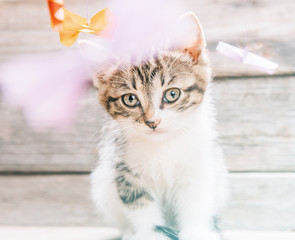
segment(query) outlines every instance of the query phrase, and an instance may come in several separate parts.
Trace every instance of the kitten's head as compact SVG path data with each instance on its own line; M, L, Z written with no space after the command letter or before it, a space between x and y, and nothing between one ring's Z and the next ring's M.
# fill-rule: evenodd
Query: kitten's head
M179 130L184 130L188 122L186 121L192 113L198 109L202 102L211 74L207 59L206 46L204 35L198 20L194 14L186 14L183 18L190 21L194 27L183 48L170 50L159 52L148 59L136 65L120 64L109 68L102 73L98 74L94 82L95 86L99 89L99 100L111 117L118 121L125 129L133 133L149 136L160 135L171 132L175 134Z

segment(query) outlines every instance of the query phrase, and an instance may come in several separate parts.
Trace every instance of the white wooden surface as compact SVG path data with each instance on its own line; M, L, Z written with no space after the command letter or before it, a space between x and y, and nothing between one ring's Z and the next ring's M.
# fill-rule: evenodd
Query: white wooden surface
M0 187L1 191L0 198L0 225L55 226L101 226L102 223L99 217L95 212L94 206L90 200L90 185L88 175L68 175L52 176L0 176ZM228 207L222 216L222 221L221 225L222 229L274 230L284 231L291 230L295 230L295 173L238 173L230 175L231 194Z
M120 234L116 229L107 228L73 227L6 227L0 226L0 239L3 240L119 240Z
M120 235L116 229L105 228L75 227L6 227L0 226L0 239L9 240L64 240L119 240ZM295 232L269 232L247 231L243 231L235 230L233 231L225 231L222 235L224 240L295 240Z

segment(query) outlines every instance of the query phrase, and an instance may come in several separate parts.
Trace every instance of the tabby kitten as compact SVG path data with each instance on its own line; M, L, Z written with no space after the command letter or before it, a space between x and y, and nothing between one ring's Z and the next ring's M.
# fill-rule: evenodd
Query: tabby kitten
M124 232L123 240L163 240L167 239L194 240L220 240L219 234L213 229L213 217L217 215L224 203L226 192L226 172L216 140L214 128L214 118L211 113L211 107L209 91L209 84L211 77L211 72L208 64L205 40L202 29L196 16L188 13L185 17L194 24L194 29L188 37L187 47L180 50L162 51L141 63L134 65L119 64L115 67L111 67L98 76L93 82L98 89L100 103L105 109L107 113L107 120L102 129L100 142L98 146L99 152L99 162L91 177L93 198L99 211L107 222L111 225L119 228Z

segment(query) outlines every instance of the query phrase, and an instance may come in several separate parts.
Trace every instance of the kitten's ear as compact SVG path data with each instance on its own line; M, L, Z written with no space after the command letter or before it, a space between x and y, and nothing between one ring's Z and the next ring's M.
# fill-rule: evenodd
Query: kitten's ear
M203 56L206 55L206 40L205 38L203 29L196 15L192 12L188 12L181 17L179 21L179 25L183 30L184 28L182 35L182 46L182 51L189 53L194 59L196 63L200 62L201 61Z

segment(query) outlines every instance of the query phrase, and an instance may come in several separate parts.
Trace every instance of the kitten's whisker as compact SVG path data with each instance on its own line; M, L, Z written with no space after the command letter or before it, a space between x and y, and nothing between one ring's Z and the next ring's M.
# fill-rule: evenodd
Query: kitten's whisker
M100 130L101 129L97 130L89 137L87 144L88 142L88 144L92 142L90 141L92 141L94 137L96 137L97 134L99 134Z

